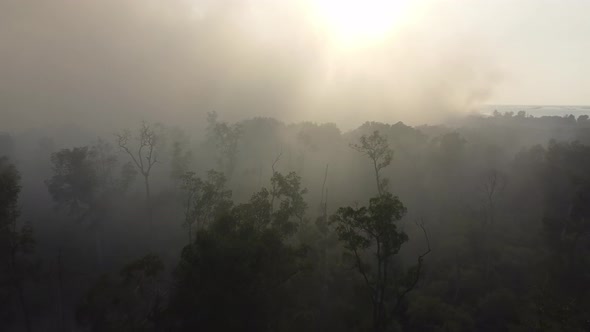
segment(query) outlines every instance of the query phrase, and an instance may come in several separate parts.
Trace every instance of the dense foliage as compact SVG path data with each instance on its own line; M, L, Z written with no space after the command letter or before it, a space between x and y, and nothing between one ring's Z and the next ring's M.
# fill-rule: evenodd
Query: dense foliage
M449 126L411 126L370 122L343 134L334 124L285 124L270 118L249 119L236 123L222 122L216 113L209 113L205 130L190 137L191 131L143 122L136 128L94 142L94 135L66 139L58 133L0 135L0 162L0 331L515 331L590 331L590 193L590 122L587 117L528 117L524 113L465 118ZM37 143L36 136L54 138Z

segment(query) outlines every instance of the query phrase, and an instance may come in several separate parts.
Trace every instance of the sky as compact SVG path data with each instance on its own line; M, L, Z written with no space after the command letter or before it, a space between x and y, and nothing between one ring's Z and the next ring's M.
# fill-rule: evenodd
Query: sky
M217 111L223 119L234 121L255 116L270 116L285 121L335 122L344 128L349 128L368 120L416 124L441 122L454 115L470 112L485 104L589 105L590 96L590 0L340 0L42 0L0 0L0 130L63 124L94 126L124 126L143 120L191 125L204 122L206 112Z

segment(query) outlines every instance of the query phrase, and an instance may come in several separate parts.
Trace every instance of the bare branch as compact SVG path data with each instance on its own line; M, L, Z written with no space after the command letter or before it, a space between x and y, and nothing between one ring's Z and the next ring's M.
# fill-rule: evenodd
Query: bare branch
M362 265L362 261L360 257L356 248L353 248L353 252L355 255L357 268L362 275L367 286L370 289L371 293L371 298L374 303L376 301L375 294L375 290L370 282L368 277Z
M152 226L152 209L150 201L150 189L149 178L152 167L157 162L154 150L157 142L156 134L152 128L144 121L143 121L139 130L139 134L136 138L137 142L137 150L136 154L132 153L129 146L130 134L129 130L124 130L121 134L117 134L118 144L121 149L130 156L138 170L143 175L145 187L147 208L150 221L150 233ZM147 155L144 162L144 149L148 148Z
M273 172L273 176L276 172L275 169L275 165L279 162L282 156L282 152L283 153L281 150L273 162L271 168Z
M419 255L418 260L418 264L416 268L415 276L411 283L403 292L398 295L396 304L393 311L394 314L399 310L402 302L406 295L415 288L419 281L423 264L424 257L426 257L431 251L430 243L428 235L426 229L425 230L423 219L421 222L415 221L415 224L421 228L425 237L427 244L427 250L423 254ZM392 319L394 315L392 315L388 319Z
M128 130L124 130L122 134L116 134L118 141L118 146L131 157L136 166L136 167L141 169L141 165L140 164L136 159L134 155L129 149L127 146L129 139L130 134Z

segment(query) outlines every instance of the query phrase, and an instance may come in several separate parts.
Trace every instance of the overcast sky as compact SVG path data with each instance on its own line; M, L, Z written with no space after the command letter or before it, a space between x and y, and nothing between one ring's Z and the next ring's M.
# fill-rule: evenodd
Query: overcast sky
M590 0L421 0L409 2L398 0L400 12L391 18L400 22L387 33L370 42L355 41L344 45L313 8L313 1L233 0L0 0L0 130L65 123L117 126L141 120L188 124L203 121L205 112L215 110L227 119L235 120L253 116L272 116L287 121L307 120L337 123L347 128L366 120L416 123L441 121L458 112L468 112L483 104L590 104ZM379 7L379 1L356 1Z

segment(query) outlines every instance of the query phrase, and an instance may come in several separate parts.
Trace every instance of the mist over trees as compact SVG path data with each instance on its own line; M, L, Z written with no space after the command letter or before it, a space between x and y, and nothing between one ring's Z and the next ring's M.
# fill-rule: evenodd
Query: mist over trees
M68 132L13 132L0 134L0 295L0 326L3 331L440 331L587 331L590 327L590 191L590 122L587 117L532 117L523 113L465 117L451 124L415 126L370 122L344 133L335 124L284 123L272 118L252 118L234 123L222 120L224 114L208 113L204 130L192 131L158 123L138 122L135 128L108 128L112 135L101 137L73 129Z
M588 0L344 0L0 0L0 332L217 331L374 331L483 331L590 331L590 25Z

